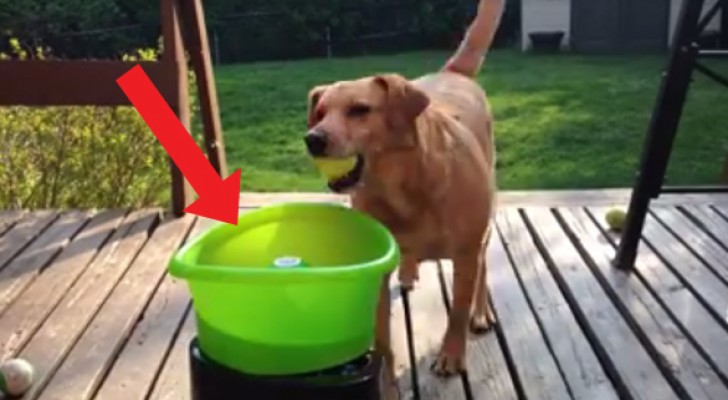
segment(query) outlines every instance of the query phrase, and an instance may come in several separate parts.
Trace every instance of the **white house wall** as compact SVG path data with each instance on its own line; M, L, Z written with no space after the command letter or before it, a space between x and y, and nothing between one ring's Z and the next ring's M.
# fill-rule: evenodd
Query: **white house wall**
M681 9L684 0L671 0L671 9L670 16L669 43L671 43L674 34L678 19ZM714 18L711 22L706 29L719 29L720 25L720 11ZM705 4L703 11L704 16L709 10L718 0L706 0Z
M522 0L521 10L522 20L522 39L521 46L524 51L530 49L530 44L529 33L537 31L563 31L565 34L563 45L567 47L570 40L570 34L571 0ZM671 0L671 5L669 22L668 39L669 43L671 43L675 30L680 11L684 0ZM720 12L709 24L708 29L719 29L720 24L719 19ZM706 0L706 5L703 12L705 14L712 5L719 0Z
M562 43L566 46L569 42L571 8L571 0L522 0L522 49L527 50L530 46L529 33L537 31L562 31L566 34Z

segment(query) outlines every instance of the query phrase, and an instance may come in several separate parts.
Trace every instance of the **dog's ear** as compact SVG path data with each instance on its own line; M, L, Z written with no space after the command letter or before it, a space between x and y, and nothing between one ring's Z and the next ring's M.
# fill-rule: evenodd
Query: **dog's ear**
M386 93L387 99L386 108L391 115L401 122L411 123L416 118L425 110L430 103L430 99L425 93L414 86L405 78L398 74L385 74L378 75L373 78L375 84L380 85Z
M310 130L316 123L316 114L318 103L321 97L325 91L328 87L328 85L319 85L310 90L308 96L307 126Z

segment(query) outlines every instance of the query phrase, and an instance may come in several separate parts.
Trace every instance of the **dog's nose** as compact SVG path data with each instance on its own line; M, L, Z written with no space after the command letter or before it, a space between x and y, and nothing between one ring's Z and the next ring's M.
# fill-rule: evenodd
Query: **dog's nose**
M308 151L312 156L320 156L324 155L326 150L327 144L327 140L326 136L323 132L319 131L311 131L305 136L305 140Z

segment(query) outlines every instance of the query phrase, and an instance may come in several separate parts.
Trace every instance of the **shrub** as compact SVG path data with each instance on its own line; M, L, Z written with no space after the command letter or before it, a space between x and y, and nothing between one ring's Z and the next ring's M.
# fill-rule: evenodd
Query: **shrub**
M368 54L381 54L420 49L452 49L456 47L465 29L477 10L478 0L362 0L354 2L338 0L320 0L303 2L299 0L279 0L236 2L226 2L219 0L205 3L213 47L221 63L229 63L276 59L281 60L326 56L329 49L327 42L327 31L330 35L333 56L346 56ZM506 0L507 6L494 42L495 47L513 46L516 42L520 25L519 0Z
M15 208L89 208L134 207L166 205L169 198L170 176L168 159L164 150L135 109L131 106L105 107L88 106L80 107L37 107L13 106L0 109L0 209ZM21 48L17 41L11 40L11 52L2 56L22 59L47 57L48 51L36 48L32 53ZM155 60L158 54L157 49L141 49L132 54L123 55L124 61ZM190 98L194 100L194 89L192 85ZM195 76L190 73L191 86Z
M454 48L476 9L478 0L260 0L204 0L204 7L213 53L219 62L228 63L277 59L282 60L326 56L329 49L326 38L330 33L332 53L336 56L391 53L417 49ZM3 51L3 35L19 36L22 42L34 47L38 45L49 46L63 58L106 57L130 49L151 45L159 34L160 20L159 1L153 0L15 0L0 8L0 51ZM516 43L520 26L520 0L506 0L508 4L494 43L495 47L510 46Z

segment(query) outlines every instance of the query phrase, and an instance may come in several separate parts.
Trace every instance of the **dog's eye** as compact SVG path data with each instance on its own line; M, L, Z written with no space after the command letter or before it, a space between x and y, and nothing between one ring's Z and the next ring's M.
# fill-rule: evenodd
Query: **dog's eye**
M359 117L367 115L371 110L371 107L367 105L363 104L355 104L351 106L350 106L348 110L347 111L348 116L353 117Z

